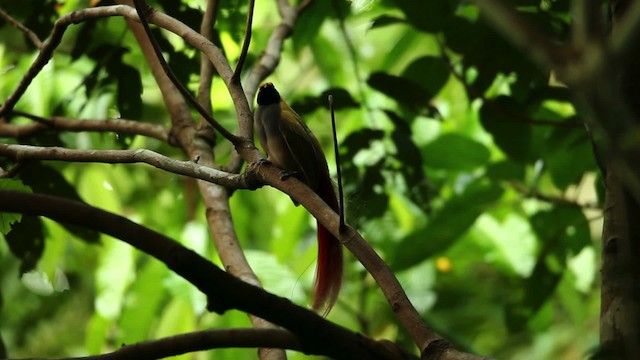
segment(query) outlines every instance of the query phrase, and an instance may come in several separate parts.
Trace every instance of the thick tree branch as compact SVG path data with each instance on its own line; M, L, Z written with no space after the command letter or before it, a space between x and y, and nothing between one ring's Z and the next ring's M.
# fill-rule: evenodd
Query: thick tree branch
M77 132L82 131L111 132L126 134L148 136L165 142L169 142L169 130L165 126L124 119L102 119L98 120L80 119L74 119L62 117L56 117L46 118L20 111L13 110L12 114L32 119L38 122L25 125L16 125L7 123L0 121L0 137L11 137L18 138L30 136L49 130L60 130Z
M286 330L272 329L213 329L182 334L155 340L151 340L123 346L112 352L98 355L66 358L60 358L55 360L113 360L128 359L151 360L199 351L221 348L252 348L265 346L299 351L303 350L302 345L295 335Z
M394 346L386 342L378 342L327 321L310 310L297 306L287 299L278 297L228 274L194 252L165 236L122 217L79 202L46 195L0 190L0 211L44 216L56 221L90 228L122 240L163 262L173 271L194 285L208 297L208 309L220 313L232 309L236 309L254 314L280 325L294 333L298 337L303 353L324 355L339 359L406 359L408 355L402 353Z
M147 149L129 150L79 150L56 147L46 147L8 144L0 144L0 155L5 156L20 162L28 160L55 160L71 162L97 162L114 164L119 163L146 163L160 169L177 174L184 175L215 183L232 188L250 188L248 180L246 176L224 172L210 167L199 165L192 161L181 161L173 159Z

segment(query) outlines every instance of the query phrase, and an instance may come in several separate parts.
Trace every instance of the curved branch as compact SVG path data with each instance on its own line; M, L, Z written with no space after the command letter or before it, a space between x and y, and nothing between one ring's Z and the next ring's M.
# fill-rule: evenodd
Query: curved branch
M56 221L77 225L93 229L119 239L152 256L166 264L171 270L191 283L208 297L208 310L222 313L231 309L236 309L254 314L286 328L298 337L303 353L320 354L339 359L406 359L409 355L401 353L398 348L387 342L378 342L330 322L311 311L245 282L225 272L204 258L170 238L115 214L82 203L53 196L14 191L0 190L0 211L45 216Z
M182 334L155 340L151 340L123 346L112 352L98 355L66 358L60 358L55 360L108 360L131 359L150 360L169 357L192 352L221 348L248 348L261 347L278 348L302 351L302 345L296 336L288 331L279 329L227 329L223 330L213 329Z
M114 164L119 163L146 163L160 169L177 174L185 175L232 188L252 188L248 186L251 182L246 176L224 172L210 167L199 165L192 161L181 161L173 159L147 149L129 150L79 150L56 147L46 147L8 144L0 144L0 154L11 158L19 162L27 160L55 160L71 162L97 162Z

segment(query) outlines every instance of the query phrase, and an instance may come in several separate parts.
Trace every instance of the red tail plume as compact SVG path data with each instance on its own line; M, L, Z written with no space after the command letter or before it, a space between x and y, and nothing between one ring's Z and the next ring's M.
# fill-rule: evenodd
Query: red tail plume
M326 316L336 302L342 284L343 262L342 245L327 229L318 222L318 255L316 272L314 285L313 306L313 310L322 310L323 315ZM322 176L317 193L333 210L338 211L338 205L336 195L330 179L327 173L327 176Z

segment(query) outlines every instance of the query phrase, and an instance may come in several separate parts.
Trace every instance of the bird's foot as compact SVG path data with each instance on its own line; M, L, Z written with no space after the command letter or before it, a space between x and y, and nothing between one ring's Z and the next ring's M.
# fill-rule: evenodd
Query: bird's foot
M299 178L299 177L302 173L299 171L282 170L280 173L280 180L283 181L293 176Z

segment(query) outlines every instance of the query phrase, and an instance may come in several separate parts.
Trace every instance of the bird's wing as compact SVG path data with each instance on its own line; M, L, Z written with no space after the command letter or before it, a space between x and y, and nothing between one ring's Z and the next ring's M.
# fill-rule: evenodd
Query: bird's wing
M282 134L291 154L306 178L307 184L311 189L317 190L319 183L319 176L321 176L319 165L320 159L324 160L324 156L321 149L318 141L297 113L284 102L281 102L281 119L280 126Z

